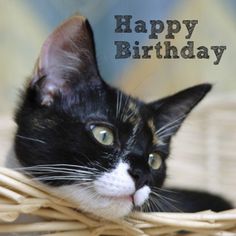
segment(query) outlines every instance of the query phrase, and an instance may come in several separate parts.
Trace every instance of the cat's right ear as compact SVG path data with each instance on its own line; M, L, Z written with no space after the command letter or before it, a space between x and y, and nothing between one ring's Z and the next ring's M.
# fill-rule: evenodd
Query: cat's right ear
M147 104L152 110L154 114L153 116L156 129L156 133L159 139L163 142L168 139L176 133L187 116L191 111L205 96L211 89L213 85L205 83L188 88L177 93L154 102Z
M33 73L33 78L30 83L30 88L37 91L41 105L50 106L54 101L55 97L59 95L60 97L70 96L74 91L76 86L83 81L100 80L99 72L97 67L93 34L89 23L83 16L75 15L63 23L51 33L43 45Z

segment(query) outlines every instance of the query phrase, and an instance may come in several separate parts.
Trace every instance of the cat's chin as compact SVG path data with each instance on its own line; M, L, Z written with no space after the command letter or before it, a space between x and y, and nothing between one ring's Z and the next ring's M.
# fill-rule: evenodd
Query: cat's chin
M133 196L124 196L114 197L99 195L95 190L91 188L81 187L70 185L63 186L54 188L53 192L60 194L63 198L73 202L73 203L77 204L79 209L81 210L106 219L114 219L121 218L127 215L132 211L134 206L133 201Z

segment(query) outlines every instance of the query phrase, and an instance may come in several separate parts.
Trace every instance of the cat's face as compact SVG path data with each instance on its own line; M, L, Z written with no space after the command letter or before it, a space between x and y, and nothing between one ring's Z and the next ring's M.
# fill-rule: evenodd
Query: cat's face
M53 32L44 44L32 78L23 97L23 101L16 114L16 120L18 128L15 138L15 150L17 158L26 171L45 184L52 186L53 191L60 192L63 196L76 202L82 210L108 218L115 218L125 216L134 208L143 206L148 203L151 198L156 198L158 189L162 186L166 176L166 160L168 156L171 137L177 131L185 117L210 89L210 84L199 85L153 103L146 104L108 85L101 79L97 67L94 48L93 38L89 24L83 17L75 16L68 20Z

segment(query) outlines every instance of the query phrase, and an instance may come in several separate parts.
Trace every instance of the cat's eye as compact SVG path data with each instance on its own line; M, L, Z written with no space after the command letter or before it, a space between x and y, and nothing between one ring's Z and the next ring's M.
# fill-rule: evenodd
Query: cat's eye
M93 135L96 140L100 143L106 146L109 146L114 144L114 136L112 130L107 127L103 126L91 125L90 127Z
M148 163L151 168L155 170L159 169L160 168L162 163L162 159L160 155L156 153L150 153L149 156Z

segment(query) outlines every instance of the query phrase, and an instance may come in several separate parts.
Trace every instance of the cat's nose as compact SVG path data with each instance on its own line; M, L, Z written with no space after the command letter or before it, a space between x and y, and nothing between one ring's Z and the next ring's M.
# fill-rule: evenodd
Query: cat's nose
M145 185L146 185L148 181L147 182L147 177L143 172L142 170L138 169L129 169L128 172L133 179L135 183L135 186L137 190L141 188Z

